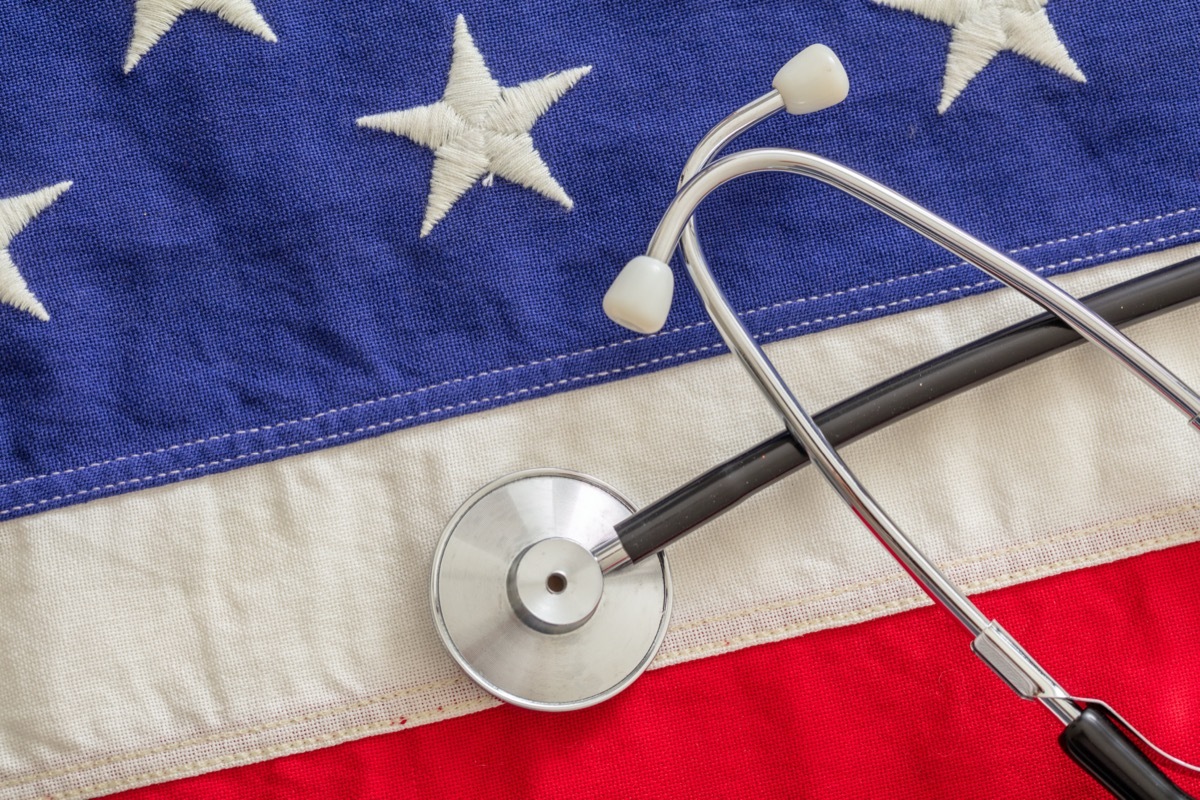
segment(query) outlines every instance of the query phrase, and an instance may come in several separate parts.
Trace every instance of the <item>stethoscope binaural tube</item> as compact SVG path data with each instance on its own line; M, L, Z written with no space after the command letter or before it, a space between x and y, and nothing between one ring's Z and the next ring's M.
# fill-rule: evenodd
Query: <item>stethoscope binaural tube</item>
M684 234L685 229L703 199L728 182L759 172L784 172L814 178L871 205L991 275L1063 319L1089 341L1099 345L1183 413L1193 425L1200 429L1200 396L1133 341L1066 292L943 219L883 185L851 169L810 153L784 148L761 148L738 152L714 162L688 181L667 207L643 257L633 260L639 265L648 260L665 264ZM782 393L777 393L763 367L761 353L726 300L706 264L684 259L707 310L725 339L781 412L787 404Z
M709 315L724 340L783 419L788 430L841 498L933 600L951 612L973 636L972 649L1019 697L1038 700L1067 727L1060 741L1066 752L1105 787L1122 798L1186 797L1119 730L1108 716L1081 707L998 623L989 620L918 548L869 494L798 401L727 301L699 251L691 221L700 201L725 183L756 172L781 171L813 177L870 204L1024 294L1064 320L1082 336L1105 349L1186 415L1190 423L1200 429L1200 397L1156 360L1072 296L944 220L884 186L848 168L809 153L779 147L742 151L706 166L683 185L663 215L645 253L628 263L605 297L605 312L615 321L638 332L651 333L662 327L670 304L673 283L668 262L674 249L686 237L685 264ZM631 560L621 545L610 542L592 551L603 569L610 571ZM777 93L792 108L777 75L776 91L745 107L768 115L778 108ZM688 166L702 163L707 154L694 154Z

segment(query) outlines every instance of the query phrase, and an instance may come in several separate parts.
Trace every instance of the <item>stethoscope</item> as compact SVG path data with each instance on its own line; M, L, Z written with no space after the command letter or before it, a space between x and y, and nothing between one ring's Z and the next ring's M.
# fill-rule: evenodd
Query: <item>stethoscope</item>
M1184 263L1088 298L1088 305L894 191L850 169L810 153L780 148L751 149L713 160L737 136L778 111L804 115L833 106L846 98L850 83L836 55L824 45L813 45L792 58L774 77L773 90L729 115L704 136L685 164L679 187L644 252L624 266L603 299L604 312L615 322L642 334L661 330L671 305L674 282L669 260L676 246L717 330L785 422L786 432L734 459L639 512L608 485L588 476L549 468L501 477L469 498L452 517L435 551L430 588L435 625L450 654L477 684L500 699L527 708L552 711L586 708L627 688L647 667L664 639L671 610L671 579L664 546L810 460L845 502L931 598L952 613L973 636L972 649L1020 698L1038 701L1065 726L1059 740L1065 752L1115 795L1124 798L1187 798L1123 733L1122 726L1153 746L1104 702L1070 696L997 622L986 617L885 513L838 455L830 438L839 444L989 376L1083 339L1098 344L1200 427L1200 396L1114 326L1195 298L1200 291L1200 261ZM768 170L814 177L873 206L1042 305L1049 313L938 358L819 415L820 425L804 410L723 295L703 256L692 218L702 199L731 180Z

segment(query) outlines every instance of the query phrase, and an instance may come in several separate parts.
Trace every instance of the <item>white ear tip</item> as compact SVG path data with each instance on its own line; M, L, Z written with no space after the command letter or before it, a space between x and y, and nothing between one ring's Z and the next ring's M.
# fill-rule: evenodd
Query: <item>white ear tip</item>
M836 54L828 47L822 44L815 44L806 48L787 62L777 73L773 81L773 86L783 98L786 110L792 114L804 114L822 110L837 104L846 98L849 90L849 78Z
M667 264L657 259L643 255L630 260L615 279L603 298L603 311L615 323L638 333L649 334L658 332L664 325L671 306L674 286L673 273Z

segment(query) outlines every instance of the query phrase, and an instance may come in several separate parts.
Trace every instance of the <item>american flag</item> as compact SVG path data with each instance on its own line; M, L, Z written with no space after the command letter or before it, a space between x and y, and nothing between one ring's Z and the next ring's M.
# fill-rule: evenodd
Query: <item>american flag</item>
M594 474L644 504L780 427L724 348L685 279L661 334L632 336L604 318L599 300L623 263L643 250L691 149L712 123L768 90L774 70L810 42L829 44L846 64L852 91L843 105L806 118L774 117L739 142L810 149L878 179L1079 294L1200 252L1200 7L1189 0L831 0L822 3L392 2L277 0L14 0L0 23L0 245L0 798L175 797L1095 797L1101 792L1055 746L1056 723L997 684L944 613L934 609L813 472L789 477L672 549L674 621L652 670L611 702L560 716L503 707L469 681L440 647L427 606L433 546L454 509L476 489L506 472L550 465ZM975 390L845 449L846 458L898 521L1072 692L1106 698L1162 746L1194 761L1199 702L1200 461L1184 423L1095 349L1080 348ZM762 175L725 188L698 215L708 255L731 300L811 410L1033 312L1026 301L868 208L815 183ZM1134 329L1133 336L1192 385L1200 384L1199 312L1185 309ZM1192 792L1200 781L1169 769Z

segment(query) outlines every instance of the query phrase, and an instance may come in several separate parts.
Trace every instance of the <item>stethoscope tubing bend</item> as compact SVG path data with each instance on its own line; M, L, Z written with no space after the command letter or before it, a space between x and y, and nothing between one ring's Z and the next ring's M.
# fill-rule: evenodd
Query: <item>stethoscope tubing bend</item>
M1183 413L1192 425L1200 429L1200 396L1129 338L1057 286L893 190L849 168L808 152L784 148L760 148L737 152L713 162L686 182L667 208L647 248L646 255L667 262L701 201L719 187L744 175L766 172L786 172L814 178L857 198L947 249L1062 318L1086 339L1102 347ZM720 316L736 318L703 259L686 259L687 268L710 313L723 305L729 312Z

